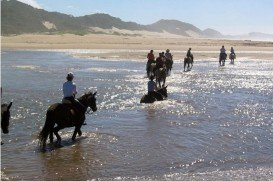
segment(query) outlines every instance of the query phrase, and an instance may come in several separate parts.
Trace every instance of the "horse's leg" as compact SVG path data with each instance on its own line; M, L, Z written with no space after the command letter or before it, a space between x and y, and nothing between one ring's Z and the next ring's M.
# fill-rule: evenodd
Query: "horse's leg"
M53 143L53 138L54 140L53 135L53 131L51 131L50 134L49 139L50 137L50 143Z
M72 139L74 142L76 137L77 131L77 127L75 127L74 132L72 138Z
M58 133L59 130L62 129L60 126L56 126L53 131L57 138L57 144L59 144L60 146L61 142L61 138L59 134Z
M81 136L82 134L82 132L80 128L79 128L78 132L78 136Z
M184 70L185 72L186 63L184 60Z
M82 131L80 130L81 126L76 126L72 137L72 139L74 142L77 134L77 132L80 137L82 135Z

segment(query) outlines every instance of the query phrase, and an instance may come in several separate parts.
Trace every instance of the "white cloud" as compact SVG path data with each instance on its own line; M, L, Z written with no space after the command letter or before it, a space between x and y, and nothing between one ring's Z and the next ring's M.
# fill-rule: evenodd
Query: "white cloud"
M42 9L44 9L35 1L37 0L17 0L23 3L27 4L35 8Z

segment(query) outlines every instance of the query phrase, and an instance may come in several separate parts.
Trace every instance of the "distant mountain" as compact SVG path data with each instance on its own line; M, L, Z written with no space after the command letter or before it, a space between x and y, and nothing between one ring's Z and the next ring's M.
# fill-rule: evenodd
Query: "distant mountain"
M203 36L213 38L220 38L224 36L219 32L215 30L208 28L209 29L205 29L202 33Z
M142 25L132 22L125 22L118 18L111 16L107 14L95 14L77 17L56 12L49 12L42 9L37 9L33 7L15 0L1 0L1 15L2 21L1 25L2 35L16 34L31 33L68 33L81 34L94 33L94 27L102 29L112 29L114 28L135 31L166 32L173 34L178 35L189 37L209 37L218 38L222 36L222 34L212 29L208 29L203 31L191 24L175 20L161 20L155 23L148 25ZM108 32L115 33L114 31L110 31Z
M263 41L273 41L273 34L268 34L257 32L251 32L251 33L239 35L229 35L223 36L227 39L240 40L246 40Z
M199 36L202 34L202 31L196 27L190 24L175 20L161 20L151 25L147 25L147 30L152 31L159 32L163 32L165 31L169 33L174 34L186 36L191 36L192 33L194 33Z
M248 34L249 37L256 38L269 39L273 39L273 35L272 34L268 34L257 32L252 32Z

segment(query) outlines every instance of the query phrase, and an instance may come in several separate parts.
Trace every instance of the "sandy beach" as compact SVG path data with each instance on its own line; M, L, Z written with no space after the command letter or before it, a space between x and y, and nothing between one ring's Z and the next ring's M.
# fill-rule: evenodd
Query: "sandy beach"
M126 36L119 35L97 34L90 34L82 36L69 34L55 35L33 34L26 34L14 36L2 36L1 41L1 49L43 49L56 50L71 49L90 50L85 53L75 53L74 55L79 57L86 58L111 59L141 59L145 60L148 52L152 49L155 51L155 57L160 52L170 49L174 56L174 59L183 59L188 48L191 47L196 60L197 59L214 58L218 57L219 50L223 44L229 54L230 47L233 46L238 57L246 57L256 59L273 59L273 42L269 42L245 40L224 40L212 39L190 38L163 33L159 33L155 34L134 34Z

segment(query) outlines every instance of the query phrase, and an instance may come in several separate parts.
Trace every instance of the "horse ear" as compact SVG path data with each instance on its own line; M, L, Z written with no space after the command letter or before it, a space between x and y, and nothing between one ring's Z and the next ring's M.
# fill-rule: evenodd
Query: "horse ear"
M92 95L95 96L96 96L97 92L97 91Z
M11 107L13 102L9 102L11 103L8 105L8 111Z

